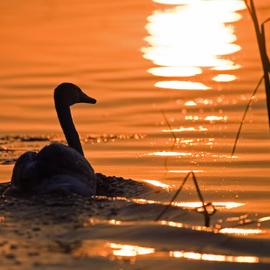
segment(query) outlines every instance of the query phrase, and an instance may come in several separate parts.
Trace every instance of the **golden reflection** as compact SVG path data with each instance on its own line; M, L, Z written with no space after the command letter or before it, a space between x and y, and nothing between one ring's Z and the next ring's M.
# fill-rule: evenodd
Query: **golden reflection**
M237 208L245 205L244 203L228 202L213 202L212 205L216 207L214 208L221 209L228 209ZM177 203L177 206L181 206L185 208L197 208L202 207L202 203L200 202L183 202L181 203Z
M135 257L139 256L152 254L155 253L155 249L153 248L144 247L140 246L107 242L100 240L87 240L82 243L80 247L74 250L72 254L76 257L82 257L89 256L87 257L96 256L107 257L111 257L112 255L118 258L125 257Z
M219 233L220 234L229 234L236 235L244 237L248 235L260 235L268 233L268 231L257 228L250 229L240 228L223 228L219 229L215 228L210 228L202 226L194 226L186 224L179 222L163 220L159 221L160 222L148 221L136 222L136 225L146 225L147 226L151 225L155 226L159 224L159 225L177 228L183 228L188 230L197 231L209 232L215 234ZM130 221L122 221L113 219L111 220L89 219L88 223L92 225L103 224L108 224L116 226L118 226L135 225L134 222ZM193 207L197 204L192 204L194 205L190 205L190 207ZM215 207L218 209L218 203L216 206L214 202ZM239 206L235 206L233 207L238 207L244 204L240 204ZM232 208L232 206L228 206L228 208Z
M201 173L205 171L203 170L168 170L169 173L190 173L188 172L193 171L195 173Z
M148 248L139 246L123 244L109 243L111 244L109 244L112 249L112 251L113 255L121 257L133 257L141 255L146 255L151 254L155 252L155 249L153 248Z
M207 105L211 105L215 104L214 100L213 99L199 98L198 98L194 101L189 101L185 102L185 105L188 106L197 106L199 104ZM218 97L217 102L218 103L222 103L224 101L222 97Z
M229 1L219 0L208 1L196 0L152 0L155 2L163 4L172 4L178 6L157 11L148 17L148 21L146 28L149 34L145 39L149 46L142 49L143 57L149 60L158 67L149 68L148 72L156 76L171 77L193 77L204 72L203 68L219 71L234 70L241 67L232 60L226 59L222 56L227 56L237 52L242 48L236 44L237 38L234 32L234 29L229 23L235 22L241 19L241 15L237 12L246 8L244 2L240 0L233 0ZM170 80L168 81L160 81L155 84L156 87L161 88L183 90L206 90L211 88L202 82L198 82L183 80ZM214 79L221 81L223 75L221 74Z
M223 228L219 230L220 233L227 234L232 234L245 236L246 235L251 235L260 234L264 233L264 231L260 229L249 229L233 228Z
M197 75L202 73L202 72L201 68L195 67L160 67L156 68L151 68L147 71L151 74L156 76L171 77L173 76L178 77L187 77Z
M154 186L163 188L164 189L165 189L169 190L173 187L169 185L161 182L157 180L141 180L143 181Z
M187 101L186 103L185 101L185 106L197 106L197 103L193 101Z
M226 116L218 116L212 115L214 116L208 115L210 116L207 116L203 119L206 121L227 121L228 117Z
M228 120L228 116L222 116L210 115L203 117L201 117L197 115L186 115L185 118L185 120L200 121L198 120L211 121L209 122L218 121L226 121Z
M121 221L113 219L112 219L108 221L109 224L114 225L120 225L123 223ZM93 223L94 223L94 222L93 221Z
M204 131L208 131L208 129L202 126L197 127L199 128L191 127L183 127L172 129L165 129L161 131L164 132L172 132L176 133L185 132L196 131L197 133L197 131L201 132Z
M235 75L225 74L220 74L218 75L214 77L213 76L213 81L220 82L230 82L236 80L236 76Z
M184 139L176 138L176 143L179 144L190 145L188 146L201 145L203 144L208 145L213 145L215 140L216 139L211 138L203 139L199 138L201 139Z
M185 117L185 121L186 120L198 121L200 119L199 116L195 115L186 115Z
M162 81L155 83L155 85L158 88L163 88L181 90L208 90L209 88L209 87L202 83L197 82L183 81Z
M169 256L176 258L182 258L194 260L211 261L222 262L226 262L245 263L259 263L259 258L254 256L230 256L226 255L210 254L206 254L195 252L175 251L171 251Z
M258 222L263 222L270 221L270 216L265 216L267 217L263 217L259 219L258 218Z
M241 263L251 263L269 262L269 258L261 258L254 256L240 256L232 255L214 254L198 252L182 250L178 251L162 251L152 247L148 247L140 246L129 243L130 244L122 243L108 242L100 240L84 240L80 246L72 251L72 255L75 257L94 257L98 256L103 257L107 257L112 260L130 259L134 262L138 256L149 256L152 258L167 258L195 260L206 261L220 262Z
M156 152L150 153L147 155L152 156L168 157L183 157L192 156L192 154L188 152L177 152L163 151L159 151L161 152Z
M158 201L145 199L141 198L137 198L117 197L99 196L95 196L96 199L102 200L121 201L132 202L138 204L153 204L164 205L168 205L169 201ZM240 207L245 205L244 203L232 202L213 202L212 204L218 209L230 209ZM196 209L202 207L202 203L198 201L196 202L174 202L170 205L177 207L189 209ZM108 222L113 225L118 225L122 224L121 221L115 220L113 219ZM171 188L171 186L164 184L164 186ZM152 181L156 181L154 180L149 180ZM190 171L185 171L188 172Z

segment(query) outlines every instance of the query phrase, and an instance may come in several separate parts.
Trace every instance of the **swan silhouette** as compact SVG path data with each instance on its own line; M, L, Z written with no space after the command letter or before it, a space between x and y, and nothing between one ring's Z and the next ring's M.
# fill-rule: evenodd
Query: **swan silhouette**
M76 193L85 196L95 195L97 182L97 177L92 167L85 158L78 134L74 125L70 109L71 106L77 103L86 103L95 104L96 100L88 96L77 86L71 83L63 83L55 88L54 93L55 108L58 116L59 121L65 136L68 146L60 143L53 143L41 149L38 153L30 151L22 154L16 162L12 172L11 187L12 192L19 192L25 194L45 194L60 191L66 193Z

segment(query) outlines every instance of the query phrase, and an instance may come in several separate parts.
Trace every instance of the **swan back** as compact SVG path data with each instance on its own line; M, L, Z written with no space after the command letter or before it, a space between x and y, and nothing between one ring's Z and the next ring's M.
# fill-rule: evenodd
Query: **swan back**
M96 176L94 170L86 159L74 149L62 144L51 144L44 147L39 153L29 152L22 155L15 164L11 181L14 187L25 193L33 193L38 194L55 192L59 191L68 192L66 193L72 192L80 194L84 196L90 196L96 194Z

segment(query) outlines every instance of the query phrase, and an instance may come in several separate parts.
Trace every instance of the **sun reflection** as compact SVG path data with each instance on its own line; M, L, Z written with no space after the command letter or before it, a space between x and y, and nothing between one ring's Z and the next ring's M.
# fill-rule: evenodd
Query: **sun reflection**
M210 116L207 116L203 119L206 121L227 121L228 117L226 116L218 116L212 115L214 116L208 115Z
M219 230L220 233L229 234L240 235L244 236L245 235L249 235L260 234L264 233L264 231L260 229L249 229L233 228L223 228Z
M102 257L106 257L112 260L131 259L134 263L138 256L143 256L146 258L167 258L195 260L206 261L220 262L241 263L248 263L252 264L263 262L269 262L269 258L261 258L254 256L240 256L232 255L214 254L191 251L183 250L179 250L164 251L151 247L147 247L135 245L131 243L120 243L110 242L99 240L86 240L81 243L80 247L75 248L72 252L73 257L95 257L99 256Z
M123 257L135 257L135 256L151 254L155 252L155 249L153 248L148 248L139 246L122 244L111 243L109 244L112 249L113 255Z
M176 258L182 258L194 260L211 261L222 262L226 262L245 263L257 263L259 262L259 258L254 256L230 256L226 255L210 254L206 254L195 252L175 251L171 251L169 256Z
M148 17L148 21L146 28L149 34L145 39L149 46L142 48L143 57L158 66L149 69L148 72L156 76L171 77L193 77L204 72L203 68L219 71L234 70L241 67L232 60L223 58L237 52L242 48L236 44L237 38L234 32L234 28L229 23L235 22L241 19L241 15L237 12L245 8L245 4L240 0L222 0L216 1L188 0L154 0L155 2L163 4L172 4L178 6L157 11ZM160 81L155 84L156 87L161 88L183 90L206 90L211 88L202 82L198 82L183 80L170 80L168 81ZM224 81L224 75L218 74L215 80ZM231 82L234 77L230 77Z
M204 131L208 131L208 129L202 126L197 127L199 128L191 127L183 127L172 129L163 129L162 132L170 132L179 133L184 132L197 131L201 132Z
M135 257L139 256L152 254L155 253L155 249L153 248L144 247L135 245L126 244L122 244L110 242L106 242L101 240L87 240L82 242L81 246L73 251L73 256L78 257L83 257L87 256L90 257L94 256L109 257L112 255L118 258L127 257Z
M152 200L141 198L135 198L119 197L121 196L116 197L100 196L95 196L95 199L103 200L120 201L132 202L138 204L154 204L163 205L167 205L170 203L167 201L160 201ZM202 207L202 203L198 201L194 202L180 202L174 201L171 205L175 207L183 208L193 210ZM244 203L232 202L212 202L212 205L217 209L230 209L240 207L245 205ZM108 222L113 225L120 225L121 223L122 222L114 219L112 219ZM165 186L171 189L172 187L168 185L164 184L163 183L162 187ZM147 180L150 181L156 181L154 180Z
M258 222L263 222L270 221L270 216L265 216L267 217L263 217L259 219L258 218Z
M216 207L214 208L221 209L231 209L240 207L246 204L242 203L230 202L213 202L212 205ZM175 203L179 206L181 206L185 208L197 208L202 207L202 203L200 202L182 202L180 203Z
M194 231L207 232L215 234L226 234L244 237L248 235L257 235L268 234L268 231L257 228L229 228L231 227L225 228L211 228L203 226L193 225L189 225L184 223L166 220L162 220L158 222L150 221L141 221L136 222L137 225L146 226L154 226L159 225L177 228L181 228ZM112 219L113 220L108 220L92 219L92 218L88 220L88 223L92 225L103 224L108 224L116 226L121 226L134 225L134 222L130 221L123 221ZM229 203L224 202L224 203L213 203L216 209L220 209L223 207L218 207L222 204L224 208L230 208L242 206L243 204L236 205L236 203L227 202ZM192 208L196 205L199 206L200 202L197 202L189 205L186 202L187 206ZM182 203L184 207L185 203Z
M155 85L158 88L163 88L181 90L208 90L209 88L209 87L202 83L197 82L183 81L162 81L155 83Z
M218 121L225 121L225 123L228 119L228 116L224 116L210 115L203 117L201 117L197 115L186 115L185 118L185 120L200 121L198 120L211 121L209 122Z
M201 173L205 171L203 170L168 170L169 173L190 173L188 172L193 171L195 173Z
M197 106L197 103L193 101L187 101L186 103L185 101L185 106Z
M201 68L195 67L160 67L156 68L151 68L147 71L153 75L157 76L170 77L174 76L177 77L187 77L197 75L202 73L202 72Z
M156 152L150 153L147 155L152 156L168 157L185 157L192 156L192 154L188 152L174 152L166 151L162 151L160 152Z
M235 75L225 74L220 74L218 75L214 77L213 76L213 81L220 82L230 82L236 80L236 76Z
M141 180L143 181L154 186L163 188L164 189L170 190L172 187L172 186L161 182L157 180Z

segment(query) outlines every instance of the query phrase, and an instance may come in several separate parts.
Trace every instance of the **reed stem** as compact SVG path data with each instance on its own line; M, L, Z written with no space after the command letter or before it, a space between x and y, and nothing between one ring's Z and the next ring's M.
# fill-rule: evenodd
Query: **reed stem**
M210 218L216 211L216 210L212 203L205 203L203 196L201 191L196 177L194 172L192 171L190 171L185 177L183 180L183 181L171 199L171 200L164 208L160 213L155 220L155 221L159 221L167 211L172 205L175 200L182 190L190 175L192 175L192 177L197 193L198 196L202 204L204 219L204 225L207 227L211 226L210 225ZM207 206L212 206L213 210L210 214L209 211L208 213Z
M252 94L246 107L240 124L235 140L232 151L231 156L232 157L234 156L236 149L237 144L239 139L243 124L246 117L248 111L250 107L251 103L255 96L263 80L264 76L263 75L257 84Z
M268 114L268 119L269 129L270 127L270 84L269 75L270 69L269 60L267 54L266 44L265 33L264 25L268 22L269 22L269 19L265 20L261 25L261 29L259 24L255 6L253 0L250 0L250 4L249 5L248 0L245 0L246 5L249 12L251 16L254 26L256 34L257 41L260 53L260 56L262 64L264 76L265 89L266 93L266 102Z

